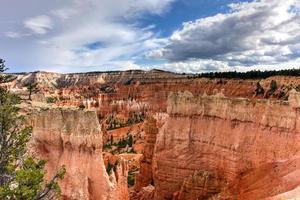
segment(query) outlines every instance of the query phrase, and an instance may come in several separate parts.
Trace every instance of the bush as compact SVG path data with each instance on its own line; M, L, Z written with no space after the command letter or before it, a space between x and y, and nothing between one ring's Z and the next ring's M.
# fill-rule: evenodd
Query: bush
M136 151L132 148L126 153L129 153L136 154Z
M111 173L111 171L114 167L115 166L111 164L109 160L108 165L106 170L108 175L112 174Z
M133 138L131 134L128 136L128 146L131 147L132 147L133 143Z
M265 91L261 85L260 86L260 82L257 82L255 91L255 95L263 95Z
M82 104L81 103L78 107L83 110L84 108L85 110L85 106Z
M126 147L128 143L127 140L123 139L121 140L117 143L118 148L125 148Z
M272 80L270 84L270 90L274 92L277 88L277 82L273 80Z
M267 91L266 96L267 98L273 95L274 93L277 89L277 82L273 80L272 80L270 84L270 89Z
M103 148L104 149L111 149L112 148L110 143L108 143L104 145Z
M58 101L57 97L47 97L46 100L47 103L56 103Z
M135 182L134 175L131 171L129 171L127 179L128 186L130 187L134 186Z
M286 95L284 91L280 91L279 95L278 96L279 99L287 100L287 99Z

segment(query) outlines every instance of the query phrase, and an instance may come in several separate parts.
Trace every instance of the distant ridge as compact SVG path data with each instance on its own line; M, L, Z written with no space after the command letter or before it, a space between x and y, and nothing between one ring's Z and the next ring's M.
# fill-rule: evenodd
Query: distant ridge
M25 75L43 73L41 74L46 74L69 75L87 75L110 74L119 74L124 73L132 75L137 74L162 74L186 77L190 79L201 78L212 78L210 79L216 78L239 79L263 79L268 78L272 76L292 76L296 77L300 76L300 67L296 69L295 68L291 69L277 70L267 70L263 71L257 70L253 70L244 72L232 71L220 72L216 72L194 73L196 74L188 73L178 73L159 69L143 70L138 69L134 70L126 70L120 71L122 70L108 71L95 71L85 72L67 73L51 72L43 71L25 72L9 73L5 74L18 75Z
M162 73L177 74L181 74L179 73L173 72L159 69L143 70L137 69L133 69L131 70L120 70L102 71L98 71L80 72L63 73L57 72L41 71L25 72L15 72L5 73L8 74L19 75L23 75L35 73L60 74L95 74L112 73L123 73L121 72L136 73L134 72L139 73Z
M253 70L245 72L230 71L226 72L212 72L196 74L188 77L189 78L212 78L210 79L217 78L237 79L263 79L268 78L274 76L300 76L300 68L298 69L294 69L274 70L267 71Z

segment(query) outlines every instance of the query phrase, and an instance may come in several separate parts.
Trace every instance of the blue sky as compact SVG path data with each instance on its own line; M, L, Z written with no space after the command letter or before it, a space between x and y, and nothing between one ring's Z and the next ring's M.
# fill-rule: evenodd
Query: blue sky
M156 31L160 31L163 36L167 37L171 35L173 31L181 28L183 22L192 21L201 18L215 15L219 13L225 13L229 11L228 5L231 3L243 2L236 0L214 0L210 1L204 0L178 0L173 3L167 12L163 15L152 15L145 17L141 20L141 24L145 25L156 24ZM243 1L246 2L248 1Z
M193 73L211 71L227 71L232 70L245 71L253 69L276 69L300 67L300 25L299 0L254 0L250 1L228 0L88 0L29 0L25 1L13 0L2 0L0 18L0 57L4 59L11 72L42 70L46 71L67 72L103 71L107 70L148 69L156 68L178 72L189 72Z

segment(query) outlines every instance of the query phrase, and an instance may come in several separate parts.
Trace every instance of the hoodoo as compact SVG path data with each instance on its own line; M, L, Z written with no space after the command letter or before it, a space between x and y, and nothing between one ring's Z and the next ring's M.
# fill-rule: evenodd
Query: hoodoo
M34 152L40 157L48 161L46 167L49 179L58 168L63 165L67 168L65 177L60 184L62 191L62 195L64 199L101 200L124 200L128 199L127 182L127 168L126 163L122 162L117 168L116 173L114 171L110 178L105 170L102 154L102 134L97 117L96 112L92 111L73 110L61 109L52 109L41 111L34 115L33 120L33 143L32 147ZM125 183L124 180L123 175L125 178Z
M207 78L189 77L179 74L156 71L126 71L124 72L108 72L72 74L55 74L40 72L19 75L5 86L25 97L27 92L21 86L28 81L33 81L38 83L40 97L32 96L33 101L22 106L26 109L40 110L33 115L33 135L31 149L38 157L47 160L46 168L48 180L64 164L66 168L66 176L60 183L63 199L110 200L161 200L230 199L246 200L261 199L291 199L300 197L300 165L299 120L300 100L299 89L300 81L299 77L275 76L260 80L254 79Z

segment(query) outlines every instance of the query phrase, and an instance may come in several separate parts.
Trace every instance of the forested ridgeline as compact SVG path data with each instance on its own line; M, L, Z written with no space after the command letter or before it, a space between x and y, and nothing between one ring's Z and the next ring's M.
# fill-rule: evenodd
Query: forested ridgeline
M211 78L211 79L215 78L219 78L238 79L263 79L274 76L300 76L300 69L288 69L284 70L280 70L276 71L277 70L268 71L264 71L254 70L246 72L228 71L230 72L214 72L202 73L188 76L189 79L202 78Z

